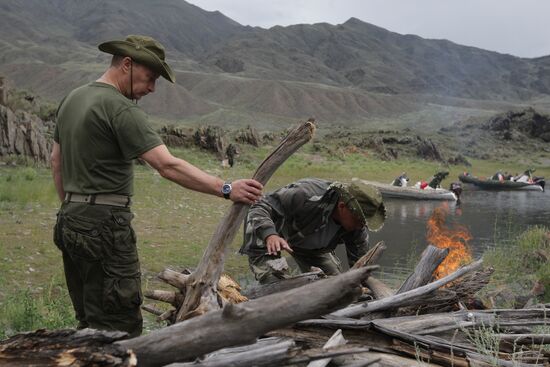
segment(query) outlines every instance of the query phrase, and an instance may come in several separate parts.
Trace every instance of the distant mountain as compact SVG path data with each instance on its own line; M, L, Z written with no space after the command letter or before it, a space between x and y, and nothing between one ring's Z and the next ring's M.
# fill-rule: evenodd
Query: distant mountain
M160 40L167 48L169 61L177 71L177 85L161 82L157 93L144 99L143 105L151 114L189 122L204 122L234 125L252 123L267 127L313 116L328 126L344 125L384 124L395 120L403 124L449 124L448 120L471 115L486 115L518 105L529 105L536 100L544 110L550 97L550 56L533 59L526 59L459 45L445 40L430 40L411 35L401 35L353 18L340 25L321 24L266 28L243 26L220 13L205 11L182 0L3 0L0 4L0 72L13 80L19 88L26 88L56 101L72 88L99 77L110 57L97 51L96 45L105 40L124 37L128 34L148 34Z

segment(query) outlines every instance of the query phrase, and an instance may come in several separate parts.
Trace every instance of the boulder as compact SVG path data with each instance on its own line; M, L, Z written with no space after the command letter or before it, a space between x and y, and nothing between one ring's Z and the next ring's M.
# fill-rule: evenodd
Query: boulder
M258 133L256 129L248 125L245 129L241 129L236 133L235 140L240 143L247 144L257 147L261 146L260 145L261 140Z
M191 129L172 126L164 126L159 130L159 134L166 145L170 147L183 147L191 145L194 141L194 137L193 132Z
M538 113L533 107L515 111L509 111L495 116L491 118L482 125L482 129L493 131L498 138L505 140L521 140L526 136L530 138L535 138L540 139L546 142L550 141L550 116Z
M225 153L227 146L227 140L224 132L221 127L215 126L202 126L197 129L194 134L194 138L195 144L202 148L215 153L219 158L224 159Z
M417 136L417 146L416 155L424 159L445 162L442 154L436 144L428 138L428 139L421 138L420 136Z

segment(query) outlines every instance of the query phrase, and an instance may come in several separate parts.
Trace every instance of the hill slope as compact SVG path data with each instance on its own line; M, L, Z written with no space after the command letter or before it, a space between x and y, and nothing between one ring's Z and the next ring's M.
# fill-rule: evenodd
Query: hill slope
M152 35L166 45L170 62L178 71L178 86L160 83L157 93L144 99L143 104L149 113L174 119L238 125L260 120L267 126L312 116L331 125L361 125L400 120L405 124L425 123L443 124L441 110L447 111L452 118L489 114L516 105L528 105L535 100L543 109L550 95L550 57L526 59L459 45L443 40L429 40L410 35L400 35L353 18L340 25L321 24L266 28L245 27L217 12L205 11L182 0L93 0L24 0L4 0L0 5L0 71L17 84L56 101L75 86L98 78L110 58L96 50L98 42L135 33Z

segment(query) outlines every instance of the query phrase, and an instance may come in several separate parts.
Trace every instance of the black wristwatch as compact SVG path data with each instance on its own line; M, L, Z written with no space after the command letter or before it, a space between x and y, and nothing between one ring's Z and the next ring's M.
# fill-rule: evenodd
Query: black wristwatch
M232 187L231 182L225 182L222 187L221 191L225 199L230 199L230 195L232 190Z

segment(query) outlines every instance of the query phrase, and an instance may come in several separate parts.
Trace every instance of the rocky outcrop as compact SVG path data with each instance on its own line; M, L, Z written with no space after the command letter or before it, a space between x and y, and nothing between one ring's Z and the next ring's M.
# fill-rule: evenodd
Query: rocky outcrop
M225 157L225 153L227 146L227 140L224 131L220 127L216 126L204 126L199 128L195 131L194 136L195 144L202 148L215 153L221 158Z
M21 111L14 112L5 106L0 105L0 159L7 160L11 157L16 156L24 156L29 157L40 163L48 163L50 158L51 151L53 143L52 134L54 127L54 122L45 122L35 115Z
M159 130L159 134L166 145L170 147L185 147L190 145L194 143L194 135L192 130L188 128L177 127L173 126L164 126Z
M438 161L443 162L445 161L442 154L439 149L434 142L430 139L424 139L417 135L417 144L416 155L424 159Z
M244 63L242 60L231 57L222 57L218 59L217 59L215 63L215 65L223 71L229 73L236 73L244 71Z
M528 108L518 111L510 111L494 116L482 125L482 129L493 131L498 138L505 140L522 140L524 137L540 139L546 142L550 142L550 116L541 114L532 108Z
M247 144L257 147L259 147L261 142L261 140L258 133L256 129L248 125L246 128L238 130L235 137L235 140L240 143Z
M454 157L449 158L448 163L452 165L460 165L464 166L471 167L471 163L466 159L466 157L461 154L459 154Z
M6 105L7 89L5 85L5 80L3 76L0 76L0 105Z

